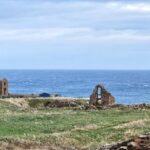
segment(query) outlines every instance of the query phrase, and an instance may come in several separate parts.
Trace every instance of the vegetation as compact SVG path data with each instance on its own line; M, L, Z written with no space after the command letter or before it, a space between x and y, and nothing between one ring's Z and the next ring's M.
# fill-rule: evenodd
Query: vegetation
M83 105L87 105L87 100L77 99L78 100L73 100L65 99L67 100L63 99L65 100L58 99L54 99L48 98L50 99L30 99L29 102L29 106L33 108L38 108L42 107L40 108L47 107L60 107L58 108L63 107L79 107Z
M35 102L29 100L29 105L37 108L33 108L29 107L24 109L19 107L14 104L6 102L4 100L0 102L0 143L5 142L13 143L18 142L22 142L38 145L50 145L56 147L60 146L67 147L77 147L81 148L92 147L98 147L104 144L119 141L125 140L137 135L145 133L150 132L150 110L143 109L139 110L127 108L123 109L117 109L117 108L102 110L72 110L61 108L52 108L54 109L46 108L47 109L42 108L38 109L37 104L41 104L42 101Z

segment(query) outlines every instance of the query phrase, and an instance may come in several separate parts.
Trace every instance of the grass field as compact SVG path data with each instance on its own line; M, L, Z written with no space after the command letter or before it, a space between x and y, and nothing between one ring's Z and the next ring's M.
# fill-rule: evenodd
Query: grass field
M127 108L122 110L117 108L104 110L72 110L60 108L47 109L39 108L25 108L19 107L14 104L8 102L0 101L0 143L13 143L17 142L36 145L48 145L56 147L77 147L81 148L94 147L98 147L105 144L125 140L137 135L145 133L150 132L150 110L134 110Z

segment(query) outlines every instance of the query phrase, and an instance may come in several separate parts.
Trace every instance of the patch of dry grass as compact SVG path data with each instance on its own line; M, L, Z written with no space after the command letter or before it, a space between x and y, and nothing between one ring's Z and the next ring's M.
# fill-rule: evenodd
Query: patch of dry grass
M3 99L0 99L0 101L6 102L14 105L18 107L24 108L28 108L29 107L28 102L28 100L24 98L7 98Z
M145 125L145 123L149 122L150 124L150 117L149 119L145 119L139 120L131 121L127 123L122 124L115 127L113 128L118 129L128 128L139 127L144 127Z

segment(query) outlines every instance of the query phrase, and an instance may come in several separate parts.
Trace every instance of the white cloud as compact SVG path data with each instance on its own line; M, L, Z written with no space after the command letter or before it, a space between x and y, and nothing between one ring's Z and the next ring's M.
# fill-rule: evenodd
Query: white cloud
M87 41L87 43L91 42L108 41L113 40L118 41L122 40L129 41L150 41L150 32L146 33L149 28L150 20L145 23L141 23L146 15L144 14L150 14L150 3L146 2L132 2L128 1L116 2L82 1L74 1L69 2L65 1L56 3L57 2L43 1L45 2L40 1L36 2L37 1L25 1L21 2L15 1L14 5L7 7L16 11L11 16L11 11L7 11L9 14L1 13L5 15L10 19L0 19L0 41L14 40L15 41L40 41L45 40L62 41L66 40L71 41ZM0 2L5 3L5 7L7 8L6 2ZM149 16L147 16L147 20L150 18ZM144 32L140 30L142 28ZM29 7L29 2L31 4Z
M91 28L46 28L44 29L28 29L24 30L18 29L0 30L0 41L13 41L17 42L20 41L27 42L32 42L37 41L35 42L42 41L50 41L61 42L59 41L68 42L80 42L78 43L86 42L87 44L93 42L97 43L106 41L127 42L150 42L150 33L146 33L142 31L134 30L95 30Z
M105 11L109 12L113 11L111 12L120 12L118 11L122 12L131 13L133 12L144 13L142 12L146 13L150 13L150 2L143 2L145 1L141 2L137 1L138 2L126 1L120 1L116 2L112 2L98 3L96 4L95 2L95 8L98 9L99 9L99 11L105 10ZM102 7L101 8L101 9L98 8Z
M46 28L42 29L41 28L37 29L6 29L0 30L0 39L1 41L8 40L19 41L17 40L24 41L31 41L48 40L54 40L59 38L62 37L74 35L81 33L85 33L88 32L89 29L87 28Z
M146 2L141 3L141 2L120 1L115 2L93 1L69 1L71 2L64 1L60 2L44 1L44 2L40 0L36 2L37 1L24 1L26 0L17 1L13 4L12 0L11 3L7 0L0 2L0 27L4 27L25 28L45 28L43 27L49 28L53 27L62 28L66 27L68 28L72 27L73 28L77 27L80 28L80 27L87 28L85 27L91 28L96 27L94 28L105 29L108 27L109 29L118 28L124 28L137 27L137 26L141 28L147 24L140 24L143 20L143 18L150 20L150 3ZM150 21L147 21L149 25Z
M142 3L144 4L140 3L138 4L127 4L121 7L121 11L122 10L133 12L137 12L142 13L142 12L146 13L150 13L150 4L148 3Z

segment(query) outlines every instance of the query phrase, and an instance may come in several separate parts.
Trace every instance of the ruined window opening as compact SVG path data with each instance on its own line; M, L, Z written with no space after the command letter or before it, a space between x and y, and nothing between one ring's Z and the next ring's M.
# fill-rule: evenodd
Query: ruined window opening
M97 99L101 99L102 95L102 89L99 87L98 86L97 93Z

